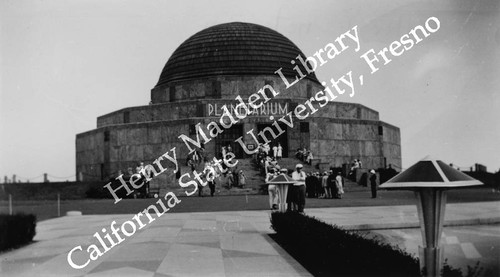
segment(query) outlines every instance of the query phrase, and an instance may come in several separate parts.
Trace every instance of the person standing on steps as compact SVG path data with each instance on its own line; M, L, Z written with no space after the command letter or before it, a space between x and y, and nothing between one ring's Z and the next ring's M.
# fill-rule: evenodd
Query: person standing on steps
M212 179L207 182L210 190L210 194L212 198L214 196L216 183L215 178Z
M216 183L215 178L216 180L216 174L214 168L211 166L213 165L210 165L206 167L208 171L205 176L210 192L211 197L213 197L215 192Z
M246 177L243 171L244 170L240 170L238 175L239 181L239 186L242 188L244 188L246 184Z
M372 198L376 198L377 196L377 178L376 173L374 169L371 169L370 172L370 178L371 190Z
M281 160L282 156L283 149L280 143L278 143L277 150L277 159L280 160Z
M306 157L306 163L310 165L312 165L313 155L311 151L308 151Z
M234 185L234 181L235 179L233 174L231 170L228 171L227 181L227 185L230 190Z

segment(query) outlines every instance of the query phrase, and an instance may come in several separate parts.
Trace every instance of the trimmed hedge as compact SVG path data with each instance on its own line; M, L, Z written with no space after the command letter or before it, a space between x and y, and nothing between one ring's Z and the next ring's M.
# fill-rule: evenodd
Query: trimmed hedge
M8 215L0 214L0 251L18 247L26 244L32 241L36 233L36 216L32 214L26 215L27 214Z
M447 264L447 260L445 260L444 263L442 271L442 276L445 277L480 277L483 272L483 268L481 267L480 266L480 262L477 262L474 267L467 265L467 270L465 273L460 269L455 268ZM493 273L489 270L485 272L484 273L483 277L484 276L493 276Z
M330 225L315 218L294 212L281 213L275 212L271 214L271 224L277 234L272 236L274 240L311 273L315 276L420 276L419 260L395 246L373 239L369 239L355 231L344 230L336 226ZM466 272L448 265L445 259L442 271L442 277L477 277L481 275L483 270L478 261L474 267L468 266ZM484 276L492 275L488 270Z
M352 231L347 231L323 222L311 217L296 213L290 212L288 213L272 213L271 218L272 228L276 231L275 240L311 273L315 276L420 276L418 260L400 249L382 242L365 238L364 236Z

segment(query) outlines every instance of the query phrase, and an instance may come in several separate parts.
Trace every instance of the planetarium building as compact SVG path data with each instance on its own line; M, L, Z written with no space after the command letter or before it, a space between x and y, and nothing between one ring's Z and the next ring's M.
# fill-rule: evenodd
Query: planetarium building
M290 62L299 56L306 57L293 42L274 30L255 24L237 22L218 25L200 31L183 42L173 53L162 70L158 82L151 91L151 101L142 106L129 107L98 117L96 129L76 135L76 167L77 175L88 181L107 180L116 176L119 170L124 171L140 162L150 163L175 146L177 157L183 163L190 152L185 142L178 137L183 134L196 140L198 129L206 130L207 124L220 119L225 105L232 112L239 103L235 98L240 95L243 100L269 85L280 93L214 138L203 147L210 156L217 156L223 146L231 145L237 158L243 159L252 157L244 151L256 148L258 143L252 135L272 126L272 118L283 117L324 88L312 72L289 88L275 72L279 69L287 79L294 80L298 72ZM273 145L280 143L283 148L283 157L292 157L298 147L310 149L317 161L325 165L338 167L355 159L362 159L363 167L380 168L392 163L396 168L401 166L400 132L398 128L379 120L378 112L360 104L331 101L303 120L296 119L293 127L279 123L283 133L269 143ZM241 144L235 141L242 136Z

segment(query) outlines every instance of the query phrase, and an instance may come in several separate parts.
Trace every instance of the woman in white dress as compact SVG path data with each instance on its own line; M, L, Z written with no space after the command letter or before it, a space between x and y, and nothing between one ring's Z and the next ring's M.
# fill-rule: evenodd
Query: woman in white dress
M276 156L279 161L282 157L282 151L283 149L280 143L278 143Z

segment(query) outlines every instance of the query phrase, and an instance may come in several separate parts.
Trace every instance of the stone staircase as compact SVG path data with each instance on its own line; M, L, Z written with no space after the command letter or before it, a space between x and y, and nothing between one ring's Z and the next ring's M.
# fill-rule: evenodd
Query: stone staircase
M303 169L305 172L315 172L320 171L313 165L309 165L301 161L296 158L283 158L277 162L279 164L281 168L286 168L290 171L291 170L295 170L295 166L299 163L303 165L304 166Z
M238 171L243 170L246 177L246 185L247 187L251 187L253 188L259 186L263 183L264 183L265 177L260 173L260 169L254 164L253 159L249 158L250 159L242 159L238 160L238 164L236 167Z
M216 195L231 195L254 194L262 193L261 187L264 183L264 176L261 175L259 170L253 163L252 159L240 159L234 168L230 168L233 172L243 170L246 177L246 184L244 188L236 187L228 188L227 184L229 178L222 176L216 179ZM177 179L176 181L172 175L169 178L168 185L163 185L164 182L155 186L156 190L152 185L153 195L159 188L159 195L163 197L167 192L172 191L176 193L176 195L184 195L185 189L180 187ZM181 174L191 173L191 168L182 163L180 166ZM204 163L197 165L196 171L201 172L204 167ZM209 190L207 186L204 190L204 195L209 195ZM182 179L186 182L190 179Z
M236 171L243 170L246 177L246 184L244 188L236 187L228 188L227 183L227 177L221 176L216 180L216 195L232 195L255 194L261 194L266 193L265 179L259 168L254 163L252 158L238 160L238 164L231 170ZM281 168L287 168L291 173L295 168L296 164L301 163L305 172L319 172L321 173L328 169L321 171L318 168L318 164L322 161L313 161L313 165L306 164L295 158L283 158L277 162ZM165 195L168 191L172 191L179 195L184 195L185 189L180 187L172 175L171 177L171 184L167 186L162 186L158 194L162 196ZM358 191L365 191L369 188L358 185L357 183L345 178L345 186L344 190L347 192ZM181 167L181 173L183 174L191 172L191 168L182 164ZM209 195L209 190L207 186L204 190L204 195ZM197 169L197 171L201 171L204 165L200 164Z

